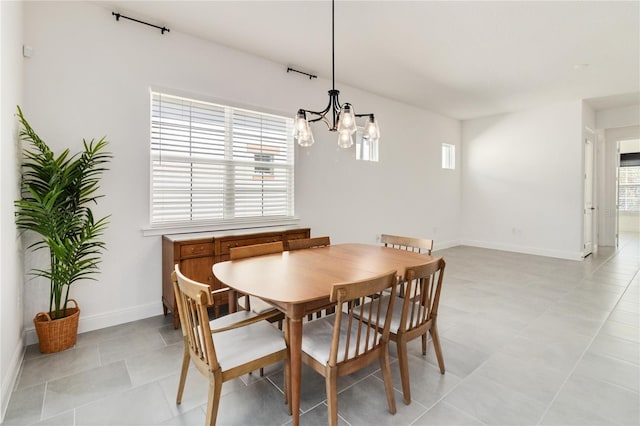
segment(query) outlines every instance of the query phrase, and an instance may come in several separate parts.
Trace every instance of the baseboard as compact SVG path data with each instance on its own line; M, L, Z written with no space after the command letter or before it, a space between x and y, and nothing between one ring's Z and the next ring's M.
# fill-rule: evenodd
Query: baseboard
M24 338L18 342L17 348L16 347L6 371L8 376L1 381L2 385L0 392L0 424L3 423L12 393L20 374L25 351L25 347Z
M434 240L434 252L436 252L439 250L443 250L449 248L458 246L461 244L460 241L456 240L447 241L441 242L436 240L435 242Z
M144 305L142 305L88 316L81 313L78 328L78 333L86 332L104 328L142 319L162 314L163 310L161 301ZM37 337L34 326L25 330L26 344L29 345L37 343Z
M498 250L535 255L562 259L579 261L583 260L582 251L577 251L573 252L556 250L544 249L531 247L519 246L504 244L473 240L462 240L461 245Z

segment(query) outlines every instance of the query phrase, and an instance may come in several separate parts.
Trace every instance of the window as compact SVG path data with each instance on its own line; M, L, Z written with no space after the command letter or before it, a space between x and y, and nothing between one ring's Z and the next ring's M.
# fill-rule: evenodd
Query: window
M455 145L448 144L442 143L442 169L455 169Z
M640 212L640 166L628 166L626 167L620 167L619 172L619 210L626 212Z
M378 140L372 140L363 138L363 128L359 127L358 126L356 134L356 160L378 162L379 160L379 150L378 148L379 144Z
M159 93L151 92L151 226L197 224L227 224L289 219L293 217L294 191L293 119Z

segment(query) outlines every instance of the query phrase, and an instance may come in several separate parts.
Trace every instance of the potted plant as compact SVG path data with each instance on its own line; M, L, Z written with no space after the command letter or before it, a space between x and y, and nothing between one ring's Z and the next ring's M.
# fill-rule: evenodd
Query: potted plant
M23 147L21 198L15 202L17 228L23 231L33 231L38 237L37 241L26 248L32 250L49 249L50 269L33 269L30 274L46 278L50 284L49 311L37 314L34 320L41 352L48 353L61 351L74 345L76 341L79 313L78 303L68 297L71 284L83 279L93 279L98 272L105 243L100 239L108 223L109 216L96 220L90 207L97 202L100 176L106 170L105 165L112 157L105 149L108 144L104 137L97 141L83 142L84 150L72 156L68 148L56 156L31 127L18 106L18 115L21 126L20 139L29 145ZM71 300L75 306L67 306Z

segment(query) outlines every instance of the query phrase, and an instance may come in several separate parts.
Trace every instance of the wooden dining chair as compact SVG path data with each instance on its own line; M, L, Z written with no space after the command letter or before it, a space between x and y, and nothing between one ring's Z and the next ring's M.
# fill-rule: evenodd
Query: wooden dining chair
M237 260L252 257L270 254L281 253L284 251L283 241L277 241L275 242L235 247L230 249L230 260ZM272 305L255 296L245 296L244 309L260 314L271 311L276 311L276 308ZM282 323L283 315L280 315L278 322L280 330L282 327Z
M213 295L209 286L189 279L180 272L179 266L177 264L171 276L184 339L184 353L176 404L181 403L190 360L200 372L209 379L209 388L206 415L206 425L215 426L221 393L221 385L225 382L282 360L285 362L285 400L290 401L288 379L290 375L289 366L288 350L282 333L265 321L269 314L258 315L248 311L240 311L210 321L207 308L213 301Z
M433 240L429 239L412 237L399 236L395 235L383 234L379 237L382 244L383 243L385 247L389 247L423 254L430 255L432 254L433 246ZM399 290L398 295L402 297L404 294L405 288L404 281L399 281Z
M389 410L394 415L396 411L395 400L389 362L388 345L390 321L395 297L397 278L395 270L369 279L354 282L333 284L330 300L336 303L336 314L307 323L303 329L302 344L302 361L325 377L327 397L329 425L338 425L337 389L337 378L350 374L378 360L381 368ZM378 304L376 308L365 311L358 317L353 316L356 302L364 303L367 297L377 297L386 304ZM381 299L384 290L390 290L392 297Z
M330 245L330 236L321 236L323 237L306 238L289 240L287 244L289 251L312 248L324 247Z
M439 257L424 264L406 269L404 275L406 290L404 297L395 297L390 325L390 340L396 342L403 393L404 404L410 404L411 400L407 348L408 342L418 337L422 337L422 353L426 356L427 346L427 332L431 335L441 374L445 374L445 369L440 341L437 326L437 314L445 267L445 262L443 258ZM380 301L374 300L364 305L355 309L355 315L360 316L360 308L366 313L371 309L377 309ZM382 310L387 304L386 300L382 300ZM390 298L389 294L385 295L384 299Z
M307 249L325 247L330 245L330 237L328 236L309 238L289 240L288 243L288 250L293 251L303 249ZM323 314L327 315L331 314L335 312L335 307L331 306L323 310L320 310L315 313L315 318L321 318ZM307 314L307 321L310 321L314 319L314 313Z
M397 236L396 235L382 234L380 237L380 241L387 247L395 248L431 255L433 248L433 240L431 239Z

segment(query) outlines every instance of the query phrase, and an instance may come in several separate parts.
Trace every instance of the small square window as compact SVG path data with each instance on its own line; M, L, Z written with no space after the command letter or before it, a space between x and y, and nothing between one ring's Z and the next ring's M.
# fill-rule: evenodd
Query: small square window
M442 169L455 169L455 145L448 144L442 143Z
M358 127L356 134L356 160L364 161L379 162L379 155L378 140L371 140L363 138L363 133L362 128Z

